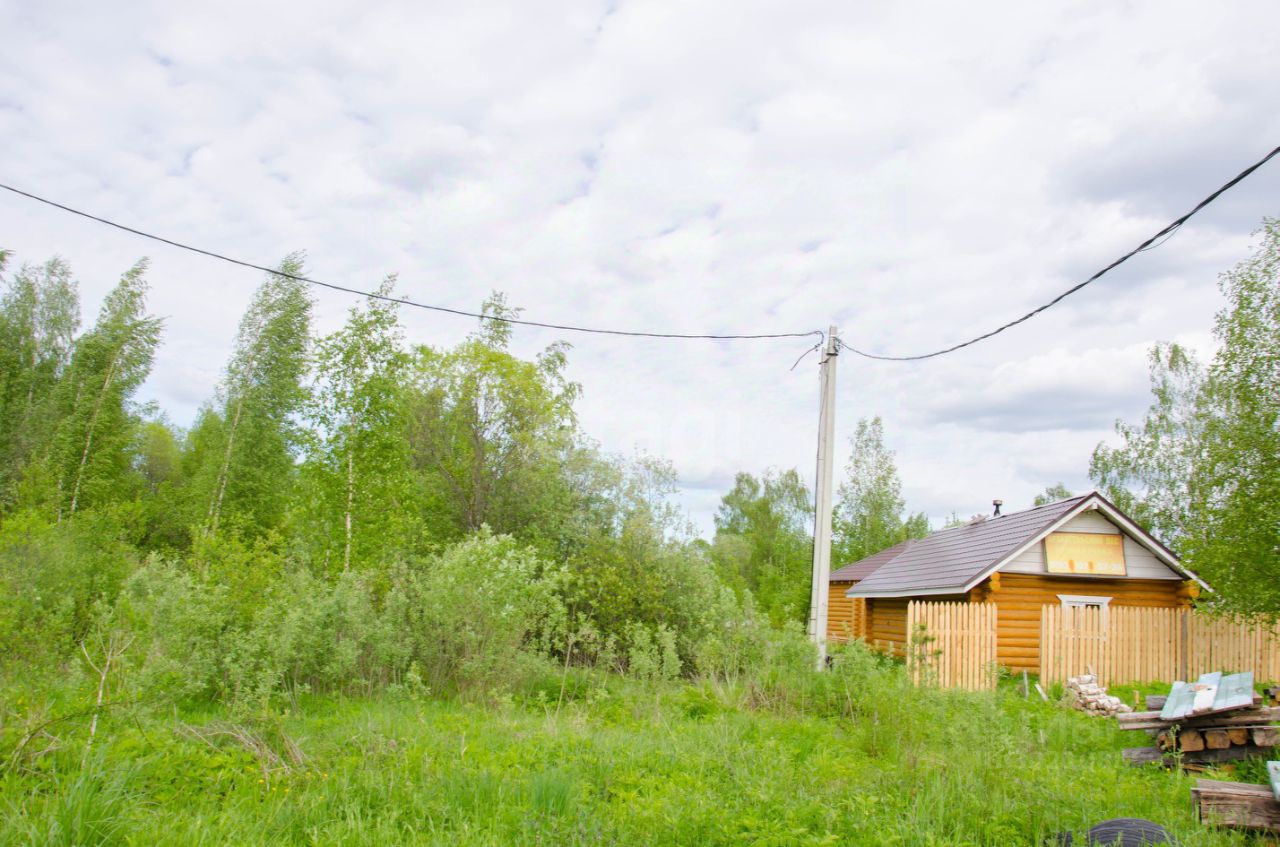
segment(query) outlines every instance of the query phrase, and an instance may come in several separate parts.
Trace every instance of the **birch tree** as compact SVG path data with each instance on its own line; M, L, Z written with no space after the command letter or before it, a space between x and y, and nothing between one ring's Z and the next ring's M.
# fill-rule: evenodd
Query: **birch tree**
M1136 425L1117 420L1114 430L1119 437L1119 445L1099 444L1091 456L1090 477L1105 496L1171 547L1180 552L1195 510L1190 486L1203 439L1208 414L1204 404L1207 371L1188 349L1174 343L1156 343L1148 353L1152 403L1142 421Z
M1221 277L1220 285L1228 303L1217 315L1214 332L1220 346L1209 369L1204 405L1210 409L1191 487L1199 496L1186 544L1188 559L1215 584L1230 609L1250 613L1264 613L1280 619L1280 311L1280 219L1268 219L1260 232L1262 240L1254 255Z
M139 421L131 405L132 397L150 373L162 328L161 320L146 313L146 260L142 260L126 273L105 299L95 326L77 340L66 374L59 382L55 406L59 419L50 457L57 488L56 507L58 519L84 508L128 496L127 485L133 478L133 446Z
M834 548L837 556L832 567L854 562L907 539L926 535L929 530L927 518L922 512L904 517L905 503L901 494L901 485L893 454L884 444L883 425L879 417L859 420L852 441L852 452L846 470L846 477L839 487L833 517Z
M307 372L311 307L305 284L289 277L302 274L301 255L288 256L258 290L240 324L236 344L215 403L203 411L193 430L195 478L192 489L194 521L215 534L229 514L242 530L254 534L281 525L293 490L295 458L302 434L296 420L307 394L303 383Z
M1217 315L1213 332L1219 348L1206 368L1177 345L1159 344L1151 351L1151 405L1140 424L1116 423L1119 444L1100 444L1095 450L1089 474L1106 493L1169 544L1217 590L1211 602L1232 611L1280 616L1280 462L1280 263L1280 220L1268 219L1260 230L1261 242L1253 255L1219 278L1226 305Z
M67 367L80 321L78 287L67 264L55 257L41 266L23 266L4 286L4 293L0 297L0 503L12 503L15 484L23 469L42 445L46 445L53 433L56 418L52 403L55 387Z
M317 430L317 443L305 466L305 498L310 501L307 530L320 541L320 559L348 570L355 563L368 563L402 551L415 518L402 380L408 363L394 303L370 298L363 306L352 309L343 328L317 342L316 383L308 413ZM391 276L376 290L379 295L391 295L395 280Z

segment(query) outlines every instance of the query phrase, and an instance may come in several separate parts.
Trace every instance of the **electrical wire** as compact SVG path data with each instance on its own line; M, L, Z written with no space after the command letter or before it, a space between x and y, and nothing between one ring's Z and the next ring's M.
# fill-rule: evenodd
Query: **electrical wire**
M810 354L817 351L825 344L826 336L822 331L818 331L820 336L819 340L816 344L809 348L797 358L789 370L794 371L797 366Z
M1027 313L992 330L958 344L928 353L913 355L884 355L871 353L858 349L838 340L839 346L865 358L884 361L915 361L933 358L948 354L990 338L1026 321L1057 304L1069 296L1081 290L1137 254L1159 246L1196 214L1216 200L1221 195L1249 176L1268 161L1280 154L1280 145L1209 195L1188 212L1149 238L1138 246L1095 273L1091 277L1064 291L1051 300Z
M750 340L824 336L820 330L797 332L724 334L703 333L693 334L619 330L553 323L492 315L417 302L361 290L277 270L146 232L57 202L0 182L0 188L50 206L138 236L229 263L317 286L416 308L478 319L571 332L619 336L679 339ZM928 353L902 356L876 354L861 350L837 339L838 346L865 358L884 361L920 361L951 353L993 337L1038 315L1094 282L1135 255L1161 245L1195 215L1270 160L1280 154L1280 147L1276 147L1261 159L1247 168L1209 195L1188 212L1127 253L1081 282L1027 313L992 330L960 343Z
M72 214L154 241L236 265L312 285L410 307L484 320L571 332L618 336L674 339L737 340L755 340L823 336L822 331L726 334L700 333L695 334L622 330L553 323L500 316L428 304L362 290L274 269L157 235L86 212L0 182L0 188Z

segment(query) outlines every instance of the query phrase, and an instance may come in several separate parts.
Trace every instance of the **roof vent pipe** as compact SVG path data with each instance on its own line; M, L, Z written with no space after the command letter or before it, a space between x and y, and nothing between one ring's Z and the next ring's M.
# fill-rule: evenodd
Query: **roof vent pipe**
M1000 499L995 499L992 501L994 508L993 517L997 517L1001 516L1001 506L1003 505L1003 501Z

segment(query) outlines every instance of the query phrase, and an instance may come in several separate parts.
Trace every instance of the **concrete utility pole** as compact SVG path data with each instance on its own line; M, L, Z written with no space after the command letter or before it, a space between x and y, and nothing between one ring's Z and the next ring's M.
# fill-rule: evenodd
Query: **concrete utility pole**
M820 414L818 441L812 589L808 632L818 649L818 669L825 668L828 601L832 532L833 448L836 392L836 365L839 351L837 326L830 326L820 362Z

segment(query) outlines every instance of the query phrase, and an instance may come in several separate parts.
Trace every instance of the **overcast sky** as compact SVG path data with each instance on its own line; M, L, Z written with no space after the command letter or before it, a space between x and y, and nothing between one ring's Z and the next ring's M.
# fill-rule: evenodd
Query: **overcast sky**
M904 355L948 345L1026 312L1142 241L1280 141L1280 20L1274 1L1082 3L581 2L363 3L37 3L0 0L0 181L163 235L266 264L303 249L313 276L367 289L397 271L406 297L472 310L495 288L537 320L639 330L718 333L807 331L835 323L850 345ZM1117 418L1136 419L1148 404L1145 351L1156 340L1178 340L1209 354L1218 274L1246 256L1262 216L1280 214L1280 162L1272 162L1169 240L1053 310L993 340L935 361L901 364L841 357L837 425L842 465L858 417L882 415L910 507L935 519L987 511L994 496L1019 509L1051 482L1085 490L1089 455ZM788 370L811 341L722 342L619 339L519 329L522 354L567 337L583 427L610 452L650 451L676 463L689 512L704 529L736 471L796 467L812 479L817 405L816 356ZM261 275L128 236L5 193L0 198L0 246L33 263L58 253L74 266L90 321L104 293L138 256L151 256L152 309L166 318L165 340L144 393L184 426L213 391L242 313ZM418 343L452 345L474 328L470 320L406 310L407 337ZM353 298L317 291L318 328L336 328Z

